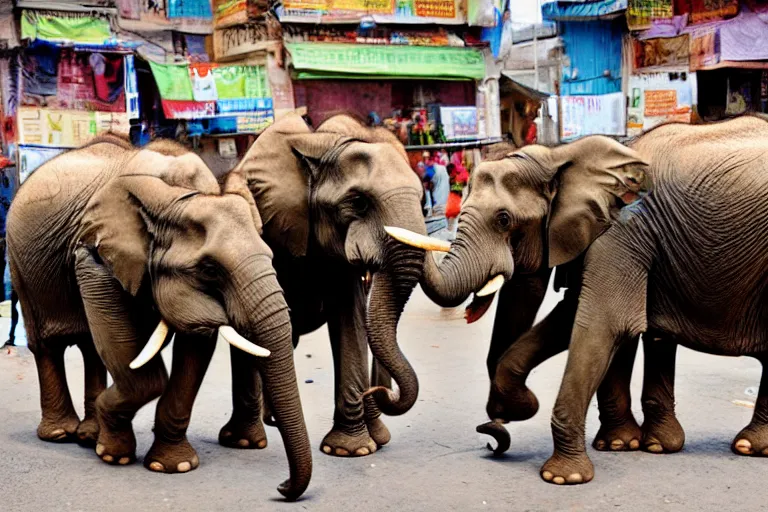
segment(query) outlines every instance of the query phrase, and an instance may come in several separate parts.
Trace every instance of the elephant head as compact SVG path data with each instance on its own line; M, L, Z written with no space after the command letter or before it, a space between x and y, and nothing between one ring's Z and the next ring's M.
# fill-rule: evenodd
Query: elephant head
M283 118L263 133L235 171L244 174L264 221L264 235L270 246L297 259L314 251L351 266L367 281L372 275L372 286L366 316L367 332L372 353L398 384L399 396L384 388L369 390L383 413L393 415L405 413L415 403L418 392L418 382L414 371L397 346L396 330L400 315L422 273L424 252L399 243L385 234L384 225L390 225L425 234L421 203L423 191L418 178L409 166L403 146L385 129L372 130L345 116L332 117L314 132L296 115Z
M245 182L233 175L221 186L199 157L169 142L162 142L138 151L125 151L122 157L112 156L111 161L117 170L91 198L83 215L78 241L90 250L96 261L110 269L127 294L139 300L154 301L161 318L159 326L131 367L136 368L150 360L160 349L172 331L215 341L217 332L228 342L253 355L262 356L260 368L286 448L290 466L290 479L278 488L288 499L295 499L303 493L310 480L312 465L310 446L303 418L293 362L290 319L287 306L271 263L272 253L257 231L261 221Z

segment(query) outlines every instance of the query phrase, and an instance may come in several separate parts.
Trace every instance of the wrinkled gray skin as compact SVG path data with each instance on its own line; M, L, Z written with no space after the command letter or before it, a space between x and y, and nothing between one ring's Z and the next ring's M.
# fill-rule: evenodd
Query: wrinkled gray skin
M385 234L384 226L396 226L426 234L420 203L423 193L418 177L411 171L402 145L386 130L370 130L347 116L332 117L313 133L299 116L290 115L277 122L261 135L232 173L244 176L264 221L264 239L274 251L274 265L290 306L295 345L299 336L328 324L334 360L336 387L334 425L320 445L324 453L339 456L363 456L371 454L390 440L390 433L380 419L380 413L395 415L406 413L416 401L418 390L417 376L397 345L396 328L402 311L421 275L425 252L396 242ZM248 365L240 364L233 348L233 417L219 432L222 445L246 448L262 448L268 445L261 418L261 381ZM368 347L375 357L372 380L368 371ZM398 385L399 395L390 391L390 375ZM373 274L372 283L364 281L368 270ZM268 410L264 412L265 421L270 422Z
M11 275L23 311L30 348L36 359L40 385L42 416L37 435L47 441L64 441L74 438L86 445L96 445L96 453L106 463L122 465L135 461L136 442L131 423L138 409L159 396L154 429L155 440L143 463L151 470L172 473L196 469L200 460L185 436L193 404L214 349L219 326L226 325L271 351L271 357L254 362L262 372L290 462L290 479L278 488L290 500L298 498L308 486L312 468L311 451L301 409L294 367L289 313L271 263L271 250L258 236L259 217L245 183L233 177L221 187L201 159L172 142L154 142L139 152L121 138L106 136L45 163L21 186L9 213L7 230ZM135 371L128 364L137 356L162 316L175 333L173 364L170 379L159 355ZM81 422L73 408L65 377L64 350L76 344L83 353L85 370L85 418ZM106 388L106 369L115 383Z
M509 447L509 436L501 423L528 419L538 411L538 401L525 384L528 372L542 361L567 348L580 280L580 256L594 239L608 226L620 207L636 198L643 178L643 163L636 154L614 141L601 137L591 137L576 143L551 149L533 145L516 151L513 147L482 163L472 175L468 195L462 205L457 238L439 267L428 257L422 286L429 297L442 306L457 306L493 276L500 274L510 279L501 290L487 363L492 383L487 410L492 422L478 427L479 431L493 435L499 443L497 453ZM600 449L637 449L642 434L631 413L628 380L636 349L631 346L616 362L599 395L602 427L594 443ZM569 288L565 299L546 320L529 332L547 289L552 267L558 266L557 286ZM468 309L468 321L475 321L488 309L493 297L476 298ZM508 348L511 354L505 357L497 372L497 362Z
M751 355L764 363L764 371L753 419L733 440L732 449L737 454L761 456L768 454L768 394L766 390L765 362L768 349L765 296L768 285L768 200L764 192L768 186L768 123L754 117L746 117L712 125L692 126L675 124L662 126L642 136L633 146L649 163L653 190L637 204L624 210L619 221L593 243L586 254L582 287L571 338L568 362L552 418L555 452L542 468L542 478L555 483L582 483L592 480L595 470L584 449L584 422L589 401L608 368L613 355L644 332L659 333L664 366L657 369L669 384L674 380L674 343L709 353L730 356ZM671 408L674 400L671 388L657 399L659 407Z

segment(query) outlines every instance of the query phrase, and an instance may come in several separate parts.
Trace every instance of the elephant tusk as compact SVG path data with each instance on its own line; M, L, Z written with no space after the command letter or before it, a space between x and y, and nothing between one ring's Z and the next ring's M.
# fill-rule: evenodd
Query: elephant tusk
M270 351L253 343L242 336L233 328L225 325L219 327L219 333L224 340L233 346L247 353L257 357L268 357L272 354Z
M426 250L431 251L449 252L451 247L449 242L433 238L413 232L403 228L386 226L384 228L387 233L395 239L407 245Z
M482 289L474 294L478 297L482 297L491 295L495 293L504 285L505 281L504 275L500 274L490 280L484 285Z
M134 370L140 368L151 360L161 349L169 331L168 323L161 319L158 325L138 356L129 364L129 367Z

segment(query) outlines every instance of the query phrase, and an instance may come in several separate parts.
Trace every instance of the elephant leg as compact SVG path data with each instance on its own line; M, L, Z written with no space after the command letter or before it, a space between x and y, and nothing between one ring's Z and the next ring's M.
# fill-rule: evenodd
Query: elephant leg
M87 249L79 248L76 252L76 274L95 349L112 377L114 383L95 398L95 412L98 423L98 436L96 444L96 453L105 463L125 465L135 460L136 442L131 423L136 413L141 407L161 394L167 380L167 374L161 358L156 357L138 370L131 370L128 365L138 354L154 328L156 322L146 322L146 317L152 315L147 311L140 312L132 310L129 305L132 300L106 268L96 262ZM91 359L86 375L93 373L88 379L98 382L100 369Z
M509 282L500 291L489 350L486 362L490 380L493 381L499 361L510 346L532 327L547 291L551 270L545 266L542 270L533 275L515 274Z
M221 428L219 435L219 444L234 448L251 448L262 449L267 446L267 439L262 419L262 380L254 357L230 345L230 354L232 373L232 386L233 408L232 416L228 423Z
M750 423L735 437L732 446L733 452L739 455L764 456L768 456L768 369L766 365L768 362L768 357L764 356L759 358L762 364L762 373L760 385L752 419Z
M673 453L682 449L685 439L685 434L675 415L674 381L675 377L675 364L677 344L671 341L648 335L644 335L643 342L645 357L642 405L644 414L643 433L643 449L652 453Z
M321 448L324 453L337 456L364 456L375 452L378 447L369 433L366 423L363 396L369 385L367 336L365 328L365 295L360 277L348 276L344 280L346 286L338 287L343 291L336 297L336 308L328 323L334 361L336 401L333 428L322 441Z
M632 339L625 342L614 356L611 364L597 392L597 396L601 426L593 442L593 447L598 450L611 451L639 450L642 432L631 411L631 400L630 383L638 345L638 339Z
M45 339L29 345L35 357L39 382L42 417L36 433L41 440L53 442L64 442L72 440L76 433L79 423L79 419L74 409L66 379L64 360L64 353L68 344L62 339Z
M388 429L381 419L381 412L375 402L373 396L365 396L364 404L365 408L365 420L369 433L371 437L379 447L387 444L391 439L391 435ZM392 389L392 380L390 375L374 357L372 364L371 375L371 387L380 386Z
M93 447L96 443L99 431L96 413L96 399L107 387L107 377L106 368L96 350L92 340L89 339L78 344L84 360L84 388L85 392L84 401L85 418L80 423L77 429L78 443L84 446Z
M194 402L216 346L215 340L203 337L177 334L173 347L173 359L170 380L157 405L154 431L155 440L144 460L144 466L153 471L168 473L186 472L199 467L199 459L195 450L188 441L186 434Z

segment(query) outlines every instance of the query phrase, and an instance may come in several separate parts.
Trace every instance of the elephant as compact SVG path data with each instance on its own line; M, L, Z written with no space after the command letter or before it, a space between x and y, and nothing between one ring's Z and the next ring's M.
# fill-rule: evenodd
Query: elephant
M478 427L478 431L492 435L498 443L495 453L506 451L510 441L503 422L527 420L538 411L538 400L525 384L528 374L536 365L567 348L580 285L580 271L584 253L628 204L639 198L645 188L644 163L638 154L610 138L594 136L560 147L529 146L496 151L477 167L470 178L468 194L462 205L456 241L438 248L440 242L388 227L389 234L405 243L449 252L438 266L432 257L426 258L422 287L429 298L442 307L455 307L475 293L465 315L470 323L479 319L490 307L496 291L500 292L487 363L491 386L487 409L491 422ZM599 449L622 450L639 448L643 436L632 414L629 384L637 344L626 346L616 358L598 393L602 426L593 444ZM556 289L567 288L564 299L546 319L530 330L546 293L554 267ZM657 447L653 435L646 438L651 451Z
M398 346L396 331L401 312L421 276L425 252L397 242L384 232L384 224L427 234L421 208L423 192L418 176L411 170L403 146L385 129L369 129L347 115L335 115L312 131L298 115L287 115L263 132L232 172L245 178L264 222L263 237L274 253L274 265L291 311L295 347L300 336L328 324L335 369L335 410L332 428L320 445L325 454L340 456L367 456L389 442L391 436L379 414L398 415L409 411L418 396L418 377ZM260 412L261 383L248 364L236 364L237 350L232 349L233 383L233 418L221 429L219 441L228 447L263 448L267 443L261 416L269 423L269 412ZM374 357L372 379L368 372L368 346ZM391 391L391 378L398 384L398 392Z
M271 263L272 251L257 234L262 222L245 183L233 175L220 185L199 157L171 141L153 142L139 150L117 136L104 135L81 147L50 160L29 177L18 192L9 212L7 230L11 276L22 308L29 344L38 368L42 415L37 435L48 442L75 439L94 448L102 461L121 466L135 461L136 442L131 422L139 408L158 396L153 444L143 462L149 470L168 473L185 472L196 468L200 460L186 436L194 400L212 356L218 335L237 348L241 358L252 359L267 384L268 398L285 443L291 475L278 489L288 500L296 500L307 488L312 472L311 449L303 417L293 361L292 334L288 308ZM73 407L66 381L63 353L72 344L81 348L85 370L85 418L80 421ZM170 378L160 357L152 358L175 335ZM111 374L114 383L107 388L106 371Z

